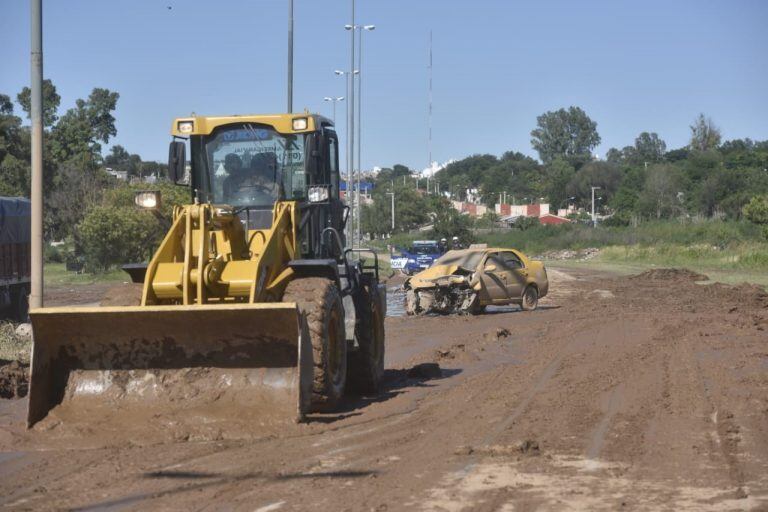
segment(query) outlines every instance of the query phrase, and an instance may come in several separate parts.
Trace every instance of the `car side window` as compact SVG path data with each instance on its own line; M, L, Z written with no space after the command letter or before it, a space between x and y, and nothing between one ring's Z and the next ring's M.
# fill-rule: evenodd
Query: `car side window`
M520 269L524 267L523 263L519 257L515 254L511 252L505 252L501 254L506 267L513 270Z
M497 271L504 269L506 265L503 260L498 253L490 253L487 258L484 266L487 268L488 266L492 265L496 266Z

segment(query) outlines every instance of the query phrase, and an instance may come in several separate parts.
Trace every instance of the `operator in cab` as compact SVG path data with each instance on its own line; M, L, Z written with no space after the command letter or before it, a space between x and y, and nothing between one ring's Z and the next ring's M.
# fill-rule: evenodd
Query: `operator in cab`
M279 189L278 168L277 157L274 152L257 153L251 157L249 167L244 170L242 160L238 155L231 153L225 157L224 167L228 174L223 185L223 194L226 201L230 203L239 203L255 201L259 204L270 204L278 199Z

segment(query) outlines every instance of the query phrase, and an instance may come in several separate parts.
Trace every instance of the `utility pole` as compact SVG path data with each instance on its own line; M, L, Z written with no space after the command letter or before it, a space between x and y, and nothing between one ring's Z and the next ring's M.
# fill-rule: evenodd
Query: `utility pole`
M287 112L292 114L293 108L293 40L294 12L294 0L288 0L288 6L289 10L288 15L288 56L287 79Z
M591 188L591 214L593 227L597 226L596 225L595 203L595 190L599 190L602 188L593 186Z
M31 122L31 290L29 302L31 308L39 308L43 306L43 121L42 117L43 103L42 87L43 79L42 13L42 0L31 0L31 108L30 112Z

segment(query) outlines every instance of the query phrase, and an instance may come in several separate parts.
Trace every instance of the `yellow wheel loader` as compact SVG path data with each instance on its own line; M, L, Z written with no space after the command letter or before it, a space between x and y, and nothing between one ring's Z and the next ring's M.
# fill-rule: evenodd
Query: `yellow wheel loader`
M169 154L169 176L174 182L191 187L191 203L174 209L172 225L148 264L131 268L132 279L144 283L140 305L122 307L46 308L31 310L34 337L28 416L29 427L40 421L56 424L125 411L129 417L172 423L184 413L201 425L234 417L262 424L304 418L307 413L333 411L349 383L367 394L377 392L383 375L385 290L379 283L377 255L373 251L346 248L344 230L349 210L341 200L337 137L332 122L322 116L301 114L182 118L174 120ZM138 206L157 207L160 197L147 191L136 196Z

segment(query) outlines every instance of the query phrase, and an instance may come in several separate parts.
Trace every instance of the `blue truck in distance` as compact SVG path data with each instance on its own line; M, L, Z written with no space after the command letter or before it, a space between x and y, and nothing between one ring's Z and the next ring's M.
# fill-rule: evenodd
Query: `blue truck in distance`
M410 248L401 251L401 258L392 258L391 265L393 269L401 269L406 275L412 275L425 269L430 267L444 252L437 240L422 240L420 241L414 241Z

